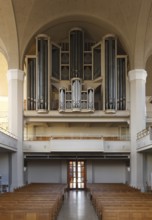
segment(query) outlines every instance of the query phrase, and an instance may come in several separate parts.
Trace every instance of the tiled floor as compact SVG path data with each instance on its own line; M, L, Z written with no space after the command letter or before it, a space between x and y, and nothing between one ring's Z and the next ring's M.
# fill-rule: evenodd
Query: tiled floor
M58 216L57 220L98 220L98 218L91 203L88 192L83 191L70 191L65 194L65 198L61 209Z

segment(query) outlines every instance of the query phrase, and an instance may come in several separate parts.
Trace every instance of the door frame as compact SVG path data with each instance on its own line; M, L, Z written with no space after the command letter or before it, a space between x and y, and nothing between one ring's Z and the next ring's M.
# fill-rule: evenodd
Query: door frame
M71 190L85 190L86 188L87 177L86 166L86 160L78 159L71 159L73 160L68 160L67 163L67 181L68 189ZM70 186L70 177L71 179L70 174L70 162L75 162L76 164L76 187L72 188ZM85 178L83 179L85 180L79 183L84 183L84 187L82 188L80 187L79 189L78 184L78 163L80 162L84 162L84 173L83 171L84 176L81 178Z

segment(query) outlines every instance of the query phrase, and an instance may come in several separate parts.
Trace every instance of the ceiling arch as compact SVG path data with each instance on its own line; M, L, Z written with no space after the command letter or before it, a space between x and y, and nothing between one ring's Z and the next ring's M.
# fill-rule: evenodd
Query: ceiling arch
M134 67L137 68L145 68L147 56L148 54L145 50L147 43L146 35L148 31L148 35L152 35L152 30L150 27L149 29L149 24L152 24L151 15L152 14L151 7L151 1L142 1L141 8L140 6L140 11L138 21L136 33L135 47L134 54ZM151 39L148 45L148 50L152 50L152 46Z
M1 16L0 25L0 37L6 47L3 50L8 57L9 68L22 68L23 58L29 44L35 35L39 32L49 30L49 28L55 29L60 26L60 30L62 29L66 30L67 25L77 22L87 29L89 33L95 33L97 38L103 34L103 32L116 34L121 41L128 54L131 65L131 68L136 68L143 67L146 60L151 53L152 44L151 41L152 36L151 21L151 10L150 12L152 0L130 0L126 1L118 0L93 0L50 0L52 1L44 0L28 0L28 4L26 0L0 0L0 18Z
M51 40L56 40L54 41L59 42L68 37L69 30L74 27L81 27L84 31L86 35L90 38L94 39L98 42L102 40L103 36L107 35L108 34L115 34L119 39L123 47L127 54L129 54L131 49L130 50L128 39L127 41L126 35L125 35L118 29L117 29L109 23L106 22L94 16L86 15L80 15L75 15L67 16L58 18L46 24L36 31L26 43L23 51L22 52L22 58L24 61L24 56L27 52L29 47L35 39L35 36L42 33L47 34L51 36Z
M16 21L15 19L13 6L11 0L4 0L6 1L0 0L0 40L0 44L1 50L7 59L9 68L18 68L19 66L19 56L18 39L16 25Z

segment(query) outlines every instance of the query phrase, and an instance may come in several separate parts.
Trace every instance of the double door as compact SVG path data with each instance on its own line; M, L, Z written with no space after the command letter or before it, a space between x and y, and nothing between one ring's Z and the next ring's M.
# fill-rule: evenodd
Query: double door
M81 161L73 160L68 162L68 185L69 189L85 189L86 187L86 170L85 161Z

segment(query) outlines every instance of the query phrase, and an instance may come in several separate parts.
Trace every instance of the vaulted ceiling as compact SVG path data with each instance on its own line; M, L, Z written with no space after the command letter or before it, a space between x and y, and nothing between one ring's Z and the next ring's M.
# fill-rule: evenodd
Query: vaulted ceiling
M0 0L0 47L7 59L9 68L22 68L24 55L28 46L32 39L38 33L49 32L53 38L61 40L60 39L65 37L70 27L77 26L81 26L89 33L93 35L99 40L104 34L113 33L117 35L121 41L129 57L131 68L144 68L146 61L151 53L152 47L152 11L151 6L152 0L129 0L125 1L121 0L65 0L7 0Z

